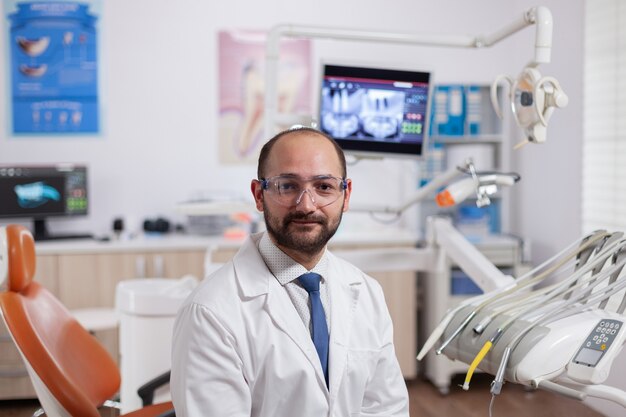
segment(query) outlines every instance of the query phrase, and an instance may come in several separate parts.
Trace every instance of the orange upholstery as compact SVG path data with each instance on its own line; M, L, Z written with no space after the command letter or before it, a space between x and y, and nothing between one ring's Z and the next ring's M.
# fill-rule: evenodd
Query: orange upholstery
M33 237L27 229L21 226L13 225L6 226L8 253L8 262L9 268L8 272L9 278L9 290L18 292L25 288L31 282L34 277L36 268L35 249Z
M9 225L7 229L7 243L9 247L9 263L8 290L0 294L0 306L7 326L21 352L40 379L54 397L71 416L99 417L98 407L118 391L120 384L120 376L117 366L104 347L72 317L71 313L48 291L33 280L35 269L35 255L34 242L29 231L21 226ZM154 416L172 408L171 402L157 407L149 407L140 411L147 414L130 413L133 416Z

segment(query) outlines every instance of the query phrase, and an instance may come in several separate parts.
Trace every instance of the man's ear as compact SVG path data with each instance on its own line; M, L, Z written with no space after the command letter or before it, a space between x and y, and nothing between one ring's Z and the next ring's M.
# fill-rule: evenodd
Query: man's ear
M348 211L349 207L349 202L351 194L352 188L352 183L351 179L346 179L346 188L344 192L344 201L343 212L344 212Z
M259 212L263 212L263 190L261 182L259 180L253 179L251 183L251 191L253 195L255 201L256 207Z

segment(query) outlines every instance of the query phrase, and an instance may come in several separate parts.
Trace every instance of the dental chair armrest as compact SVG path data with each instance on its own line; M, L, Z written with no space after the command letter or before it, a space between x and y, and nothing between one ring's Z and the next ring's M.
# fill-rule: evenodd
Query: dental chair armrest
M152 404L154 399L154 394L156 389L169 383L170 379L170 371L167 371L144 384L138 388L137 392L142 401L144 407ZM163 414L164 417L169 414Z

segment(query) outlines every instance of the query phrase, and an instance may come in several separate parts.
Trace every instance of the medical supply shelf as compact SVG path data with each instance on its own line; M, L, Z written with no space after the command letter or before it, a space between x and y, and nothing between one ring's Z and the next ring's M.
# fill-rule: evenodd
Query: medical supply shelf
M508 124L508 115L504 120L500 119L492 108L490 96L491 85L478 84L439 84L435 86L431 111L431 120L428 150L423 164L421 184L425 184L437 175L471 157L477 171L493 171L508 172L510 168L510 158L511 150L505 128ZM510 220L510 204L507 198L502 198L503 192L499 193L491 197L494 206L482 209L485 215L491 217L490 233L498 233L509 230ZM434 201L425 201L421 203L420 216L420 224L425 227L427 217L438 214L448 215L454 219L455 226L464 213L457 207L439 208ZM499 103L506 102L503 89L498 88ZM463 205L471 205L476 201L469 198Z
M102 242L94 240L58 241L36 242L37 266L35 280L52 292L70 310L93 308L113 308L116 284L125 279L154 277L179 278L185 275L203 277L206 262L220 263L229 260L243 243L243 239L234 240L217 237L204 237L181 235L172 235L163 237L142 237L134 239ZM394 336L398 358L405 378L412 379L417 376L417 365L415 359L417 348L417 277L414 272L372 272L383 288L394 324ZM35 394L20 357L4 325L0 323L0 399L36 398ZM383 233L344 233L340 232L331 240L330 249L414 247L419 238L414 234L398 231ZM119 351L117 327L92 332L117 360Z
M487 85L473 84L462 85L458 84L435 85L431 110L429 137L429 152L434 147L443 147L445 152L451 150L455 147L465 145L492 145L493 167L480 166L480 161L475 161L477 171L495 169L507 169L508 161L502 145L507 141L504 132L507 121L499 118L492 107L490 99L491 86ZM498 88L499 102L503 102L503 90ZM451 161L446 161L445 165L449 166ZM427 158L433 156L427 154ZM458 95L453 93L459 91ZM467 149L471 150L471 146Z
M420 285L424 301L420 311L420 333L419 340L425 340L435 328L448 310L455 307L461 302L468 299L469 295L452 294L452 270L459 267L447 259L447 270L445 274L425 273L419 273ZM474 244L481 253L491 262L506 273L510 272L512 276L517 277L530 269L522 260L523 242L516 237L504 236L492 236ZM455 374L465 373L468 368L466 364L448 359L445 355L436 355L433 348L425 358L424 376L435 385L442 394L448 394L452 378ZM439 347L439 342L435 347Z

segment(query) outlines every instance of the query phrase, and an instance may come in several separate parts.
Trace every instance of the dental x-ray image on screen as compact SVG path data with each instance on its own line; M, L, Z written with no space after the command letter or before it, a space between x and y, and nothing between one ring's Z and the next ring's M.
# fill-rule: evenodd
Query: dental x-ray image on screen
M320 104L320 129L334 137L344 150L356 153L413 156L420 156L426 139L430 90L430 74L426 72L407 71L330 65L324 65Z
M365 90L361 89L351 91L342 83L338 83L324 92L325 101L329 99L333 110L325 113L322 122L325 130L336 138L344 138L361 135L378 139L390 139L397 140L402 121L402 116L405 94L403 93L374 89Z

